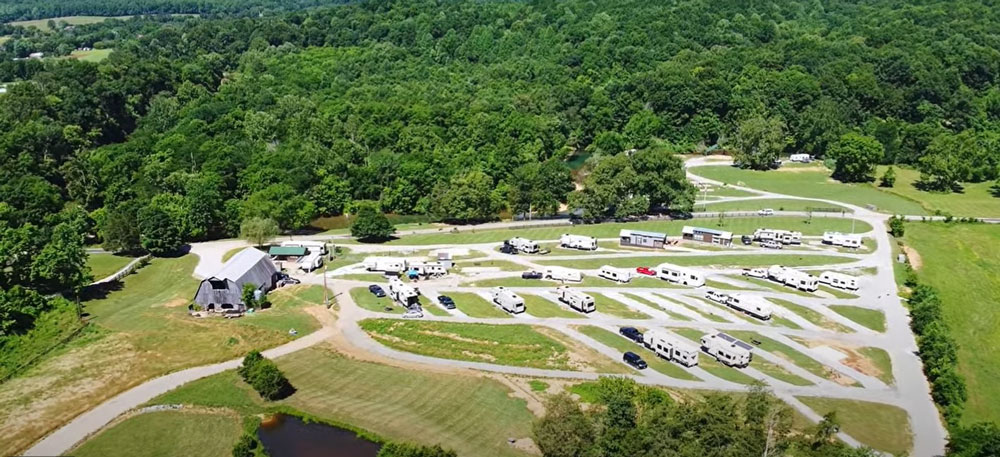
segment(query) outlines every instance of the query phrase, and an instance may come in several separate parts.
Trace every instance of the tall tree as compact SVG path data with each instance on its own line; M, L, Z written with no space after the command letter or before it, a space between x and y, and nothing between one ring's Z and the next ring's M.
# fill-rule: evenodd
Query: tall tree
M381 241L390 238L395 231L394 227L388 219L386 215L379 210L376 202L370 201L361 201L355 203L355 212L354 219L350 228L351 236L359 240L376 241Z
M66 291L78 295L81 290L92 281L82 234L70 223L61 223L53 228L49 241L33 260L31 268L31 279L38 285L40 290L52 292L61 292Z
M749 168L757 170L767 170L772 168L785 148L787 141L784 122L779 117L765 117L756 116L739 123L733 142L733 155L735 162L744 168Z
M262 246L271 239L278 235L280 232L278 225L273 219L255 217L244 220L240 226L240 237L246 240L255 246Z
M878 164L884 157L884 148L875 138L854 132L850 132L841 136L837 143L830 150L828 156L836 161L832 177L842 182L855 183L853 182L873 182L875 178L875 171Z

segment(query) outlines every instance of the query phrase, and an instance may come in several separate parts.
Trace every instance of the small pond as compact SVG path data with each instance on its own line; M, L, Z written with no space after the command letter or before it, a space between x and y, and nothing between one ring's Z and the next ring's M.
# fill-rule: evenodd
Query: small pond
M295 416L278 414L262 423L257 433L260 440L271 457L375 457L380 448L378 444L357 436L354 432L319 423L307 423Z

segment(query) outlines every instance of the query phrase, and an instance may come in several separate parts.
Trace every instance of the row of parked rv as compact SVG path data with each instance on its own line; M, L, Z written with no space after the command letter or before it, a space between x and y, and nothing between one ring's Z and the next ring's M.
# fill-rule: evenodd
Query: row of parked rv
M699 349L729 367L746 368L752 360L752 346L725 333L706 334L701 338L699 347L685 339L661 330L653 329L643 333L632 327L622 327L619 331L621 335L643 346L665 360L672 361L687 367L693 367L698 365L698 353ZM626 361L635 366L629 359L626 352Z
M407 273L411 276L435 277L447 274L449 266L442 262L422 262L410 261L404 258L390 257L368 257L363 260L362 265L367 271L378 272L397 275Z
M817 290L820 283L836 288L854 291L859 290L858 278L847 274L830 271L825 271L818 277L802 271L778 265L766 269L760 268L744 269L742 273L745 276L771 280L793 288L809 292L813 292Z

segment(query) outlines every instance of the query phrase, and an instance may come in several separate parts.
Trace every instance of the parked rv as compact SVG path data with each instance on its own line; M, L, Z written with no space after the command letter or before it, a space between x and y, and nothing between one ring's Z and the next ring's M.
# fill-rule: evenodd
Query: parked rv
M769 320L772 315L772 305L763 298L755 295L735 294L731 294L725 304L732 308L762 320Z
M647 368L647 363L638 355L630 351L623 353L623 361L637 369L642 370Z
M767 277L767 270L763 268L753 268L749 269L742 269L742 275L745 276L757 278L766 279Z
M837 288L849 290L856 290L859 288L858 284L858 280L856 277L838 272L827 271L822 273L819 277L820 282Z
M364 259L362 264L365 269L369 271L378 271L398 274L407 270L407 259L390 257L369 257Z
M633 275L631 270L627 269L613 267L608 265L603 265L600 269L597 276L613 281L623 283L627 283L632 279Z
M563 234L560 238L560 246L564 248L569 248L583 250L597 250L597 239L593 237L568 234Z
M712 356L718 361L728 366L733 367L744 368L748 366L752 359L752 346L729 335L724 333L704 335L701 339L701 350Z
M644 340L644 334L637 329L633 327L620 327L619 333L623 336L637 343L642 344Z
M439 277L447 274L447 268L443 262L416 262L410 265L411 269L415 270L418 275L426 277Z
M389 297L394 301L407 308L415 307L419 307L419 293L415 288L405 283L400 278L390 278L388 286L389 290Z
M559 301L566 304L575 310L584 313L589 313L595 311L596 309L594 298L580 291L571 290L568 286L562 286L557 289L557 296Z
M818 278L807 273L778 265L768 268L768 278L775 281L794 288L805 291L812 292L818 289Z
M537 243L531 240L519 237L515 237L507 240L506 244L510 245L519 251L525 253L539 253L539 247Z
M847 234L836 232L824 232L822 239L823 244L831 245L850 248L858 248L862 246L863 240L861 235L853 234Z
M544 271L543 276L546 279L578 282L582 281L582 273L578 270L576 270L558 266L547 266Z
M658 330L650 330L643 334L643 345L664 359L676 362L688 367L692 367L698 365L698 348L693 344L671 334Z
M801 232L775 229L770 229L763 228L755 230L753 237L754 241L766 241L770 240L779 242L783 244L801 244L801 240L802 236Z
M705 285L705 275L698 271L689 268L681 267L669 264L662 264L657 267L658 278L675 283L695 287L699 287Z
M521 313L525 311L525 306L523 298L519 296L515 293L503 287L497 287L491 290L492 301L502 309L507 312L513 314Z

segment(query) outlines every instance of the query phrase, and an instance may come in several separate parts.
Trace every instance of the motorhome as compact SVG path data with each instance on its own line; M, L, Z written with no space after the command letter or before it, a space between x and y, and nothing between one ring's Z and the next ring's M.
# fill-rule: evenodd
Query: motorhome
M519 237L510 238L506 243L521 252L526 253L539 253L539 247L537 243L531 240Z
M862 246L862 236L855 234L846 234L838 232L824 232L822 239L823 244L852 248L858 248Z
M568 234L563 234L560 238L560 246L564 248L569 248L583 250L597 250L597 238L592 237Z
M604 265L599 269L598 276L609 280L627 284L633 277L633 270L614 267L608 265Z
M391 257L369 257L364 259L362 264L365 269L369 271L378 271L392 273L403 273L407 268L407 259Z
M311 253L317 253L320 255L326 255L328 252L326 243L319 241L300 240L298 241L283 241L280 245L284 247L304 247Z
M419 294L415 288L405 283L400 278L390 278L388 285L389 295L392 300L405 307L410 308L415 306L419 306Z
M410 265L410 268L416 271L420 275L426 277L433 277L442 276L447 274L447 268L445 264L441 262L415 262Z
M701 350L712 356L718 361L730 367L744 368L748 366L752 359L752 346L729 335L724 333L704 335L701 339Z
M546 266L543 275L544 279L549 279L563 281L569 281L578 282L582 281L582 273L578 270L576 270L558 266Z
M492 301L502 309L507 312L512 314L523 313L525 310L525 304L522 297L504 287L497 287L491 290Z
M595 311L596 309L594 298L580 291L571 290L568 286L562 286L557 289L557 294L559 301L563 302L575 310L584 313L589 313Z
M820 282L837 288L849 290L857 290L859 287L857 278L853 276L837 272L825 271L819 277Z
M801 244L802 235L801 232L776 229L759 228L755 230L753 237L754 241L775 241L784 244Z
M762 320L769 320L772 315L772 305L763 298L759 296L742 294L730 294L725 304L732 308Z
M805 291L812 292L818 290L818 278L807 273L778 265L774 265L768 269L768 278L775 281L794 288Z
M661 264L656 269L658 278L675 283L695 287L699 287L704 285L706 280L704 274L696 270L669 264Z
M648 349L665 359L674 361L688 367L698 366L698 348L693 344L673 335L660 330L653 329L643 333L643 345Z

